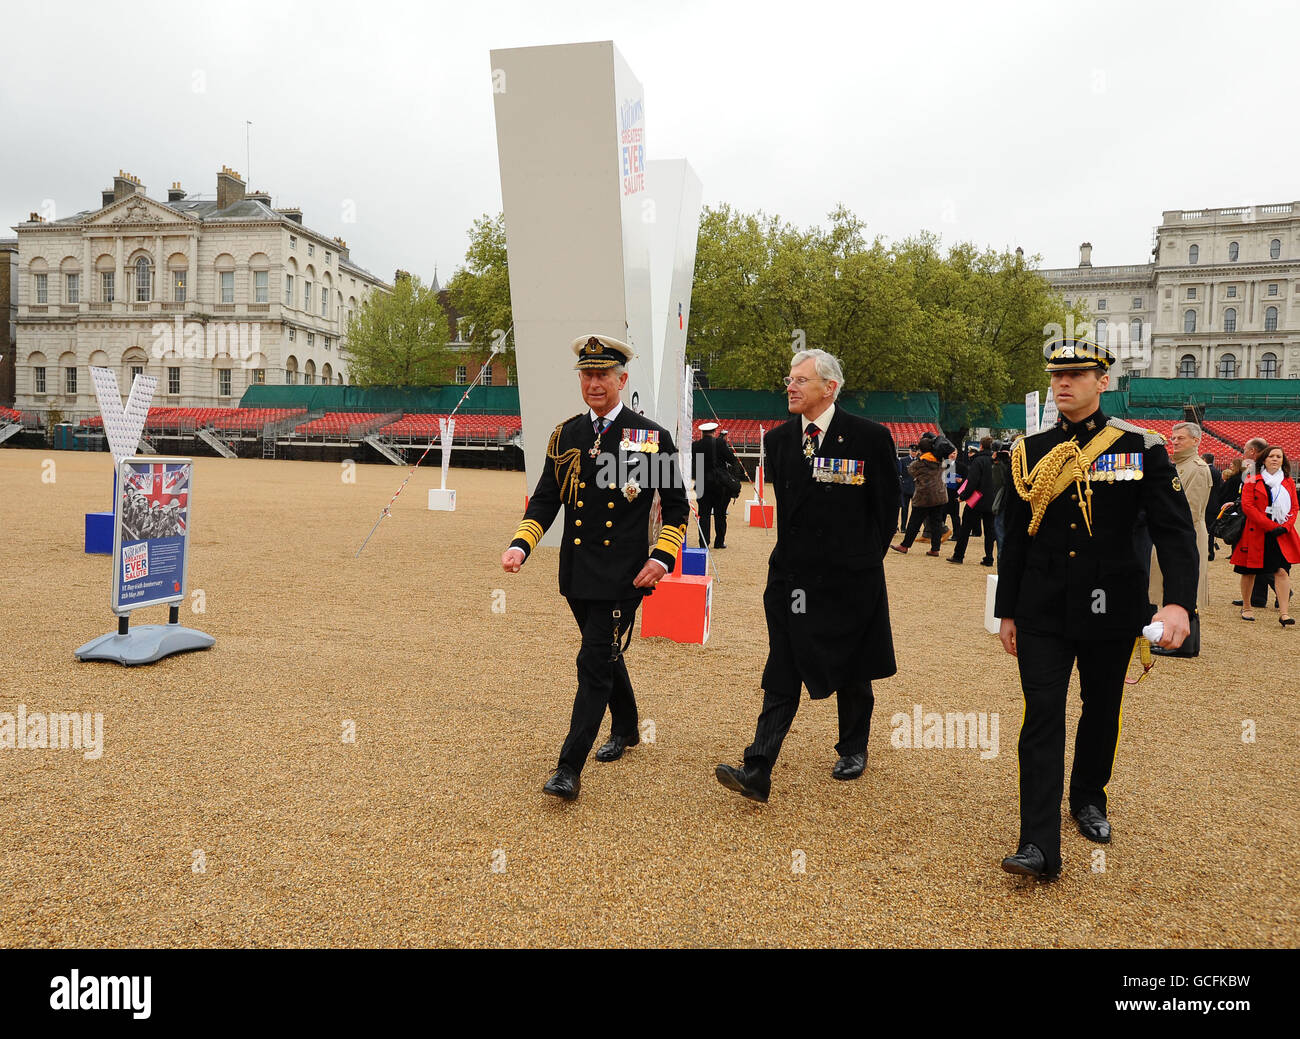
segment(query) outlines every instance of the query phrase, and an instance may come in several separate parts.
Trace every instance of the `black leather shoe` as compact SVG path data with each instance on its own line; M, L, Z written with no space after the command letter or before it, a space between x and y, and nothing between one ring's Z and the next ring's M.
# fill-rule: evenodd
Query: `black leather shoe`
M609 762L619 759L623 754L625 749L639 744L639 734L628 738L611 733L609 740L598 749L595 756L598 762Z
M543 787L544 792L561 798L567 801L573 801L579 796L580 788L580 776L569 766L561 763L552 777Z
M1072 813L1078 825L1079 832L1089 840L1099 843L1111 843L1111 830L1110 825L1104 813L1097 807L1093 805L1085 805L1077 811Z
M991 558L985 558L980 560L980 565L984 567L994 567L994 560Z
M851 780L859 777L864 773L867 756L867 751L858 754L841 756L832 769L832 777L838 780Z
M947 561L951 563L960 565L964 563L964 559L956 557L950 557Z
M770 792L770 774L757 766L747 765L741 770L725 764L718 764L715 770L716 779L727 788L739 793L746 798L763 803L767 802Z
M1060 876L1060 867L1050 873L1047 869L1044 853L1033 843L1023 844L1015 855L1003 859L1002 868L1009 873L1030 877L1043 882L1051 882Z
M728 546L722 543L718 543L713 546L716 549L724 549Z

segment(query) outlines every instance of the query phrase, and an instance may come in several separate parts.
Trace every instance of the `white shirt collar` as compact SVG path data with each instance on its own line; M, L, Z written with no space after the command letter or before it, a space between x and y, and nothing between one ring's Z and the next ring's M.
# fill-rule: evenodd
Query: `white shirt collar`
M821 415L816 419L816 423L820 431L824 434L833 420L835 412L835 406L832 402ZM806 414L801 416L802 424L802 430L805 434L811 422Z
M621 401L607 414L603 416L611 426L623 407L623 402ZM589 421L594 425L597 416L593 409L589 409Z

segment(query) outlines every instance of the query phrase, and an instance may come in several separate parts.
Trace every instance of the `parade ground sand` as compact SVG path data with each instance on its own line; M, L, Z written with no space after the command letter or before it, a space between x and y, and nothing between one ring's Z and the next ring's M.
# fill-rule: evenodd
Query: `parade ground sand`
M107 507L112 478L108 455L0 450L5 497L0 579L4 607L0 710L102 712L105 748L96 761L77 750L0 750L0 946L1300 946L1299 632L1281 630L1271 606L1245 625L1230 604L1237 582L1222 555L1213 565L1202 658L1158 661L1151 678L1129 691L1110 798L1115 837L1101 859L1064 816L1064 873L1058 884L1033 886L1000 871L1018 833L1016 742L1023 706L1014 662L982 628L985 576L975 545L960 569L916 551L885 560L900 674L877 685L868 770L857 782L834 782L835 704L803 700L764 806L746 802L714 781L716 762L738 763L756 722L766 641L760 598L773 532L743 527L736 507L713 598L713 633L706 647L635 638L628 659L642 714L655 736L612 764L587 763L580 800L570 805L541 794L567 729L575 685L576 628L556 585L556 550L540 550L519 575L504 575L498 561L523 509L523 474L452 469L458 512L425 510L437 466L419 470L359 560L353 554L406 472L393 466L359 466L350 484L337 463L198 459L189 590L203 590L205 613L183 609L182 621L216 636L216 647L136 669L74 660L74 648L111 629L109 559L82 554L83 513ZM1000 752L891 746L891 718L923 711L998 714ZM165 607L138 612L133 623L164 623ZM1069 702L1069 754L1078 712L1077 678Z

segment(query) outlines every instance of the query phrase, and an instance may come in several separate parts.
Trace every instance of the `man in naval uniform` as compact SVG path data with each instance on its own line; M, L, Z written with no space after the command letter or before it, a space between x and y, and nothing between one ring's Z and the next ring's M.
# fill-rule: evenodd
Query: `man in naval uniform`
M1107 791L1117 750L1126 672L1142 627L1152 620L1163 623L1162 647L1177 648L1189 632L1189 615L1196 607L1199 556L1188 505L1161 436L1102 413L1100 402L1115 355L1107 347L1067 338L1049 343L1044 351L1059 419L1055 426L1017 441L1012 453L1013 488L1007 494L1005 553L1000 562L995 608L1004 650L1017 658L1026 708L1018 745L1021 826L1018 850L1001 863L1006 872L1043 880L1054 880L1061 871L1060 837L1067 691L1072 668L1078 664L1082 705L1069 786L1069 808L1083 836L1099 844L1111 841ZM1166 579L1161 608L1151 616L1143 564L1134 552L1133 526L1142 508Z
M612 716L611 738L597 751L597 761L613 761L639 742L637 705L623 656L641 600L674 565L685 535L689 507L670 433L666 429L623 405L620 395L628 380L625 364L634 355L629 345L607 336L587 335L574 340L580 390L589 410L559 424L550 439L542 472L517 531L501 560L504 571L516 573L564 506L564 530L559 559L559 586L582 633L577 662L578 684L569 730L554 774L543 791L570 801L579 795L581 773L608 705ZM653 548L648 545L651 505L657 490L661 501L662 527Z

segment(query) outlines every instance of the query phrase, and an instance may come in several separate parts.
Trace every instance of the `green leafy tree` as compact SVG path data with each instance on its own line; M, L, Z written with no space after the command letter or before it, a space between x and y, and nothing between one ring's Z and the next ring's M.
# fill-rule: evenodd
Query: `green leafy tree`
M465 265L456 271L447 286L448 302L463 318L461 337L471 345L466 361L477 366L486 361L494 345L501 346L503 362L514 368L514 342L505 227L503 213L493 217L485 215L475 221L469 232L470 244L465 256Z
M351 382L362 387L382 385L429 386L446 384L454 357L448 346L448 326L445 313L435 293L418 278L399 272L392 292L373 292L351 316L347 331Z

